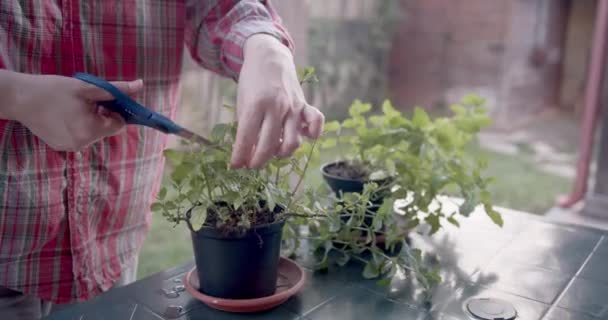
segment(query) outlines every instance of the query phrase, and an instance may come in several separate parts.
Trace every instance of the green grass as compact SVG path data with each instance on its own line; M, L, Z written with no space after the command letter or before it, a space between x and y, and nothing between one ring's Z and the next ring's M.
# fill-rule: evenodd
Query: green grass
M485 156L489 163L487 174L496 178L496 183L490 188L496 205L543 215L553 205L556 195L568 192L571 184L571 180L542 172L529 160L525 154L516 156L500 154L493 152L472 147L469 152L476 156ZM141 253L138 274L140 278L171 267L183 262L193 259L190 237L187 228L182 225L176 227L165 221L161 215L154 215L150 232ZM309 168L305 183L311 185L317 185L322 182L319 165L315 164ZM321 162L332 161L337 156L333 155L324 157Z
M189 232L186 226L180 225L174 227L172 223L167 222L160 214L153 214L152 223L150 231L141 251L138 268L138 276L140 279L144 277L187 261L193 259L192 245Z
M496 205L537 214L545 214L550 208L554 206L556 197L561 194L568 193L573 182L569 179L547 173L542 171L525 156L521 156L505 155L494 152L472 148L471 152L483 156L488 160L489 166L487 170L488 175L496 178L496 182L490 188L494 201Z

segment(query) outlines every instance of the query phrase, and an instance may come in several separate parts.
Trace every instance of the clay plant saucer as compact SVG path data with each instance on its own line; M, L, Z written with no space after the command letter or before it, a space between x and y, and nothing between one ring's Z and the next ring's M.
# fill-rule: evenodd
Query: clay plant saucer
M275 307L283 303L298 292L303 286L306 280L306 275L303 269L293 261L289 259L281 257L279 261L278 270L277 288L275 294L270 296L252 299L230 299L218 298L207 295L199 291L199 282L197 272L195 267L186 274L184 283L186 289L195 299L199 300L212 308L224 311L238 313L246 313L264 311Z

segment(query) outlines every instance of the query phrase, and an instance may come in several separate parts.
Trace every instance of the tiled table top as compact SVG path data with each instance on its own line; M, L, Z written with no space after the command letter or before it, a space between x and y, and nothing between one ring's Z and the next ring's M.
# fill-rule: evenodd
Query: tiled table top
M472 297L492 297L510 301L519 313L518 319L569 320L608 319L608 233L586 228L549 223L537 217L525 214L504 213L505 226L502 230L491 224L484 215L478 214L462 222L462 229L451 228L429 239L413 235L414 246L437 254L444 282L433 291L432 303L425 303L420 289L408 279L395 278L389 287L378 287L373 280L365 280L360 276L361 266L356 264L324 273L310 273L309 281L300 294L274 310L257 314L233 314L216 311L191 298L187 292L181 292L177 298L167 298L160 289L170 289L179 284L184 275L194 264L190 263L157 274L128 286L113 290L90 302L53 314L49 319L207 319L300 319L304 320L343 319L448 319L452 320L473 319L465 312L464 303ZM181 312L170 315L170 306L181 306ZM305 259L301 259L301 265L310 267Z

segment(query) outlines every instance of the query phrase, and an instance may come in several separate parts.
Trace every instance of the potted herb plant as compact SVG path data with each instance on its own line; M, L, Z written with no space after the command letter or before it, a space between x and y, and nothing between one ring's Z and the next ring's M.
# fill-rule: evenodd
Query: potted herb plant
M432 119L420 108L416 108L411 119L395 109L388 101L383 104L381 114L372 114L370 105L355 101L349 111L350 117L344 121L327 123L325 127L326 134L321 142L322 147L338 153L338 160L321 166L326 183L334 190L333 200L325 207L322 220L316 217L309 220L309 232L307 236L314 249L323 253L320 265L327 267L332 261L340 265L356 260L364 263L363 276L370 278L381 277L379 283L387 284L396 272L411 274L427 288L440 281L439 271L423 266L423 252L411 248L404 238L408 231L423 223L432 234L438 231L446 221L459 227L458 216L466 217L480 204L491 220L498 225L502 226L502 217L493 208L487 188L492 179L484 176L485 162L467 153L467 146L481 129L489 124L482 99L471 95L451 107L453 116ZM464 200L455 211L448 212L444 206L443 195L457 196ZM308 206L322 207L311 202Z
M478 204L482 204L489 217L497 224L502 225L502 217L493 209L487 186L492 180L483 176L484 161L467 154L467 146L483 127L490 124L484 106L485 100L473 95L462 98L461 104L451 105L453 116L431 119L423 109L416 107L410 120L393 107L389 101L384 101L381 114L373 114L371 105L355 101L349 110L350 117L341 122L329 122L325 128L326 132L333 132L333 137L326 137L322 144L325 149L337 151L339 160L322 165L323 178L336 194L351 193L360 193L367 184L373 183L379 186L372 197L365 223L370 226L377 211L382 210L379 214L390 219L396 216L407 223L403 228L403 234L423 222L429 226L431 234L438 231L444 221L459 226L458 216L468 216ZM461 197L464 201L455 212L445 213L438 198L446 194ZM396 205L400 215L393 215L393 209ZM382 201L388 204L381 207Z
M169 188L163 187L158 195L158 201L152 205L152 210L162 213L165 218L175 223L184 222L190 230L201 291L213 297L232 299L256 298L271 295L275 292L280 249L284 224L288 215L298 215L295 196L300 183L293 189L289 188L289 176L295 174L302 178L314 150L311 146L299 149L291 159L274 160L261 170L229 170L230 151L236 134L236 124L219 124L212 130L211 139L228 151L210 148L195 151L165 150L165 156L173 168L169 178Z

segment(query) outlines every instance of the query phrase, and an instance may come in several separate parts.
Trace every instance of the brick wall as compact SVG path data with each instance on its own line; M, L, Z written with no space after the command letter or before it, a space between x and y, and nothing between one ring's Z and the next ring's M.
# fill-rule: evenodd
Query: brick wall
M402 107L422 105L428 108L435 108L454 102L465 93L476 93L487 98L494 116L509 124L514 117L537 112L549 103L556 90L556 81L559 81L561 38L555 35L562 33L560 27L564 25L564 0L402 0L405 16L400 26L391 55L391 69L389 73L392 98ZM536 51L545 59L535 65L531 62Z
M586 71L592 39L596 6L596 0L572 0L571 9L569 13L569 19L568 28L565 41L565 50L562 68L562 77L560 101L560 105L565 109L580 112L586 78Z

